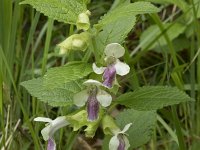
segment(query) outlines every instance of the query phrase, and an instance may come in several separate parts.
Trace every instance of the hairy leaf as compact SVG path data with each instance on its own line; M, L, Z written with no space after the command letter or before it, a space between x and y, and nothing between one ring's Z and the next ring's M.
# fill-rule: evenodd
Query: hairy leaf
M115 0L112 5L110 9L111 10L123 5L130 4L130 0Z
M43 84L43 79L41 78L36 78L38 79L34 79L22 82L21 85L26 88L31 95L38 98L40 100L47 103L52 106L65 106L71 104L72 104L72 99L74 94L82 90L82 85L80 81L72 81L65 84L61 87L52 89L46 89Z
M182 91L175 87L159 86L145 86L138 89L133 92L130 92L122 95L117 98L116 102L118 103L134 109L137 110L153 110L160 109L166 106L177 104L184 102L191 101L192 99L186 94Z
M84 1L82 0L26 0L20 3L21 4L28 4L32 6L38 11L49 17L62 22L73 24L75 24L78 16L81 13L86 11L86 6Z
M97 28L101 28L105 25L125 17L135 16L139 14L154 13L158 12L160 10L149 2L134 2L136 3L126 4L128 5L123 5L114 9L111 11L110 11L105 15L104 15L96 26Z
M99 32L96 38L97 52L101 52L100 56L103 52L106 45L110 43L122 43L126 37L129 32L131 31L134 26L136 21L136 17L134 16L130 16L128 17L124 17L114 21L104 26L101 32Z
M138 111L131 109L127 110L126 110L118 115L116 118L116 121L120 128L123 129L125 125L129 123L133 123L132 125L126 133L128 134L128 138L131 146L130 149L132 149L140 146L146 143L150 140L153 133L154 128L155 130L156 120L156 115L155 111Z
M48 70L46 74L44 76L44 85L47 89L51 89L59 87L68 82L80 79L86 76L92 72L92 68L90 64L81 63L78 63L74 64L70 64L65 66L52 68Z

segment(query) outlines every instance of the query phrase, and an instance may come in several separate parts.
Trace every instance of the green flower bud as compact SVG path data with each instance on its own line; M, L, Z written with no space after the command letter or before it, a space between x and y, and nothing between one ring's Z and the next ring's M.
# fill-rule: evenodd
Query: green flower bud
M108 134L112 135L120 131L120 129L116 124L114 120L111 116L106 115L106 116L103 117L102 121L102 125L104 133L104 134L108 135Z
M76 24L78 30L81 30L82 29L86 31L87 30L90 28L90 24L89 17L91 14L89 10L87 10L87 11L78 15L78 18Z
M74 50L78 50L85 51L88 47L90 39L90 34L87 32L83 32L79 34L76 34L72 35L59 44L57 45L60 47L60 51L59 54L64 55L62 54L67 54L69 51Z

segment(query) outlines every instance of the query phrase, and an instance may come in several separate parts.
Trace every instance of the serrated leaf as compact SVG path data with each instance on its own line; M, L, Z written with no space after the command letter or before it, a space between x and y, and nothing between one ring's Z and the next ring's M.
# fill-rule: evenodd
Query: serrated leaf
M154 13L159 12L159 9L150 3L148 2L134 2L136 3L126 4L128 5L123 5L114 9L111 11L110 11L105 15L104 15L96 26L98 27L96 28L100 28L102 27L106 24L108 24L117 20L120 18L128 17L133 16L135 16L139 14Z
M159 86L145 86L138 89L133 92L130 92L122 95L117 98L116 102L118 103L134 109L137 110L153 110L160 109L166 106L177 104L184 102L190 101L192 100L187 94L175 87Z
M121 44L124 40L129 32L131 31L134 26L136 21L136 17L134 16L130 16L128 17L124 17L114 21L104 26L101 32L98 33L95 40L96 41L97 49L98 47L97 52L98 52L102 53L100 54L101 56L103 52L106 45L112 43L119 43Z
M40 100L47 103L52 106L65 106L71 104L72 104L72 99L74 94L82 90L83 87L82 86L81 81L72 81L65 84L61 87L58 87L51 90L45 88L43 84L43 79L41 78L36 78L38 79L34 79L22 82L21 85L27 89L30 94L34 97L36 97Z
M62 22L66 23L75 24L78 16L81 13L87 11L85 3L83 0L26 0L20 3L21 4L28 4L32 6L38 11L49 17Z
M155 38L152 37L156 37L160 35L161 33L161 32L158 26L157 25L153 25L149 27L142 33L142 34L140 38L140 44L142 45L142 49L145 49L147 46L148 45L153 42ZM186 26L179 23L176 23L173 25L169 23L165 24L164 23L164 27L167 31L166 32L170 40L171 41L178 37L179 35L185 31L186 27ZM156 43L155 43L148 49L153 49L157 47L163 46L167 44L166 40L163 35L157 40L156 39ZM172 27L169 27L170 26Z
M48 70L46 74L44 76L44 85L46 89L50 89L57 88L61 86L66 83L76 80L80 79L86 76L92 72L92 68L90 64L82 63L78 63L74 64L70 64L65 66L52 68Z
M154 129L155 129L156 121L156 115L155 111L138 111L131 109L127 110L126 110L121 113L116 117L116 121L120 128L123 129L125 125L129 123L133 123L132 125L127 132L130 145L130 149L132 149L140 146L146 143L150 140Z

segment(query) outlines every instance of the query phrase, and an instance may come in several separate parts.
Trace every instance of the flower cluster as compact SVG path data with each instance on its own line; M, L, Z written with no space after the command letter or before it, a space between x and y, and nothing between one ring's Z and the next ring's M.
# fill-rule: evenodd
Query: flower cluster
M117 75L123 76L129 73L130 68L127 64L120 61L119 58L125 54L125 49L120 44L116 43L110 43L105 47L104 54L104 62L102 63L102 67L98 67L94 62L92 66L93 70L96 74L102 74L102 83L96 80L89 79L83 83L86 88L77 93L73 97L73 104L77 106L78 108L76 112L66 116L62 116L58 117L54 120L48 118L40 117L35 118L34 121L47 122L46 126L41 132L44 140L48 141L47 150L56 150L56 144L54 140L54 133L59 129L63 127L68 125L72 126L74 131L78 130L82 127L87 127L85 130L87 137L93 137L100 123L102 123L103 128L105 128L104 133L107 134L107 128L113 136L110 141L109 146L109 150L127 150L130 145L127 136L126 132L132 124L132 123L127 124L122 131L117 126L111 116L105 115L107 107L111 105L112 101L112 97L109 93L109 91L117 82ZM87 11L78 16L76 24L78 30L84 30L84 32L77 34L72 35L58 45L60 48L60 54L65 54L72 50L80 50L85 51L88 47L90 39L90 35L87 31L90 27L89 16L91 12Z
M130 67L125 63L121 62L118 58L122 57L124 55L125 51L125 50L120 44L116 43L112 43L107 45L104 51L105 55L104 61L105 60L106 67L97 67L95 63L93 63L93 71L98 74L103 74L102 78L103 82L102 84L101 82L91 79L88 80L83 83L86 87L87 88L78 93L74 95L73 101L75 105L79 107L86 106L87 116L88 121L94 121L98 120L99 116L99 112L101 108L102 107L106 108L107 107L111 104L112 100L112 96L102 88L108 88L108 90L113 87L113 85L117 82L116 75L117 74L121 76L123 76L129 73L130 69ZM109 149L112 150L127 150L130 145L126 134L125 133L129 128L132 124L133 123L130 123L126 125L122 131L118 128L115 130L111 129L114 136L111 139L109 145ZM110 123L112 120L111 118L105 121Z

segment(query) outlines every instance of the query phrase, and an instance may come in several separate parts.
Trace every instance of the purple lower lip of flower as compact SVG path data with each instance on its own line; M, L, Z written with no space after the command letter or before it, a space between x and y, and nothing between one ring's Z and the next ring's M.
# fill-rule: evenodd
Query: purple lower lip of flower
M56 150L56 145L54 139L50 138L49 137L47 148L47 150Z
M96 95L91 95L88 97L87 106L88 120L91 121L93 121L97 119L98 118L99 108L99 102L97 100Z
M122 136L120 135L118 136L119 144L118 149L116 150L125 150L125 142Z
M103 85L105 85L107 87L111 88L114 80L115 80L116 72L116 70L114 65L110 65L108 66L107 66L104 72L103 77Z

